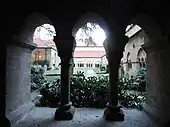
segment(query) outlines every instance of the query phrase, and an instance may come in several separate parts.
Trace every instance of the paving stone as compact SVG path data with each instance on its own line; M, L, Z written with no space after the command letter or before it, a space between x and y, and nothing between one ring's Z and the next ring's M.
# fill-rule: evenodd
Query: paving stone
M135 109L127 110L129 109L123 109L125 116L125 120L122 122L112 122L104 120L103 115L104 109L84 108L77 108L73 120L67 121L58 121L54 120L54 118L55 108L35 108L33 111L28 114L28 116L19 121L14 127L155 127L151 120L150 119L143 111L139 111Z

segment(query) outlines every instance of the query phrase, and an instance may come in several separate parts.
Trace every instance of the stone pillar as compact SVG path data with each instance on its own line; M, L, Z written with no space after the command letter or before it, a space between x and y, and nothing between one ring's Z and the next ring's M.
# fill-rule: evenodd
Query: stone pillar
M61 96L60 107L56 110L55 115L55 120L69 120L73 119L73 114L74 116L75 109L70 101L70 82L71 68L73 56L73 54L75 47L75 41L74 37L70 36L72 37L60 39L55 40L56 45L58 52L58 56L60 57L61 61L61 92Z
M105 117L107 120L122 121L124 120L124 115L122 110L121 110L119 105L118 104L118 83L117 85L118 78L118 74L120 61L122 57L121 52L122 51L118 51L110 53L106 54L108 55L109 73L109 102L108 102L106 110L104 112Z
M104 112L105 119L108 120L118 121L122 121L124 120L124 116L123 112L120 108L122 107L118 105L118 75L120 64L121 59L123 56L124 47L126 43L124 43L128 40L124 40L125 36L121 36L123 37L119 39L121 41L116 43L121 43L120 45L116 45L118 46L113 48L111 45L112 41L111 39L110 39L104 43L104 47L106 51L106 56L108 61L109 67L109 103L108 101L107 107ZM122 38L124 42L122 42Z
M147 63L146 61L147 67L147 80L146 91L147 93L146 98L147 98L146 102L143 106L144 111L146 111L154 120L160 124L162 124L159 126L168 126L170 123L169 124L170 118L170 99L169 101L170 95L170 84L169 86L170 80L170 61L169 57L170 53L170 44L169 40L165 37L153 42L152 41L143 45L142 47L143 47L147 54Z
M16 40L12 40L7 44L6 59L6 96L5 94L6 102L6 115L9 120L10 120L11 124L12 125L16 123L19 120L26 115L33 109L34 105L31 101L31 95L30 90L31 86L30 75L31 69L30 71L31 58L31 54L34 49L35 49L36 45L32 43L33 44L18 41Z

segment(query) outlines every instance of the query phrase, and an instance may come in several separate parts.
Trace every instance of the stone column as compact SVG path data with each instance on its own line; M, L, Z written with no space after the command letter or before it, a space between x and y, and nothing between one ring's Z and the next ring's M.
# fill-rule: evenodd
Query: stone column
M7 44L6 59L6 92L5 96L6 104L6 115L9 120L10 120L11 124L12 125L16 123L19 120L26 115L34 108L34 104L31 101L31 94L30 90L31 86L30 75L31 71L30 67L31 61L31 54L34 49L35 49L36 45L32 43L32 44L24 42L21 42L16 39L11 39L11 41Z
M168 126L170 119L170 99L169 101L170 95L170 85L169 87L170 79L170 61L169 57L170 53L170 43L168 39L169 38L163 37L156 41L152 41L147 43L142 46L146 52L147 54L147 62L146 60L147 68L147 80L146 91L147 93L146 98L146 102L143 106L144 111L146 111L154 120L160 124L162 124L159 126Z
M107 105L107 107L104 112L105 119L108 120L118 121L122 121L124 120L124 116L123 111L119 108L121 108L118 104L118 73L120 65L121 58L123 57L123 52L126 40L123 39L124 42L121 41L117 43L123 43L119 45L116 45L118 46L113 48L111 45L111 40L105 42L104 45L106 52L106 54L109 66L109 101ZM123 36L120 40L125 37Z
M73 119L73 114L74 116L75 109L70 101L70 77L72 61L73 57L73 53L75 48L75 41L74 37L70 36L72 37L60 39L55 39L56 46L58 51L58 56L60 57L61 61L61 92L61 96L60 107L56 110L55 115L55 120L69 120Z

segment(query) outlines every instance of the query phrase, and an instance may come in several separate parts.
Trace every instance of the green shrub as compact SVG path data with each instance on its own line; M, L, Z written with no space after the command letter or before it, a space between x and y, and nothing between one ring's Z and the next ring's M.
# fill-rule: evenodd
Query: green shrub
M119 86L121 90L126 90L124 91L129 90L135 90L141 92L145 92L146 82L146 68L141 68L136 72L138 73L134 76L129 77L131 78L125 76L120 78L119 81Z
M46 80L43 74L44 74L44 70L43 69L39 67L35 67L31 66L31 89L36 89L40 88L43 84L44 82L45 84Z
M140 68L137 73L136 78L135 76L136 80L135 78L137 85L138 83L139 89L137 90L142 91L146 91L146 68Z
M85 78L85 76L73 76L75 77L71 77L70 83L70 87L71 91L70 98L72 102L75 107L87 107L104 108L106 105L108 101L108 92L109 80L108 76L98 77L100 78L94 77ZM120 79L118 83L118 95L119 103L123 106L129 108L141 108L141 102L142 104L145 100L145 99L144 95L130 94L126 91L131 90L131 85L129 80L127 79ZM41 106L58 107L60 103L60 85L59 81L57 82L53 82L53 86L50 86L50 83L43 87L40 91L42 98L38 101L36 105Z

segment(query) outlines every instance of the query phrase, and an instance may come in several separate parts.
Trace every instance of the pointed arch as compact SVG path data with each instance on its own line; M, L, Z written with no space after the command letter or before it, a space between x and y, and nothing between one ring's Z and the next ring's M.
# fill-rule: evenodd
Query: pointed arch
M33 43L33 38L35 29L39 26L40 26L44 24L48 24L52 25L52 23L49 18L48 18L42 14L40 14L36 12L34 13L33 13L27 16L25 19L24 23L21 28L18 36L19 36L19 40L22 42L31 43Z
M89 12L84 14L75 22L75 24L72 30L72 35L75 37L76 34L79 29L80 28L85 24L88 22L94 22L98 23L101 28L105 31L106 34L106 36L109 31L108 25L102 16L99 15L93 12Z

